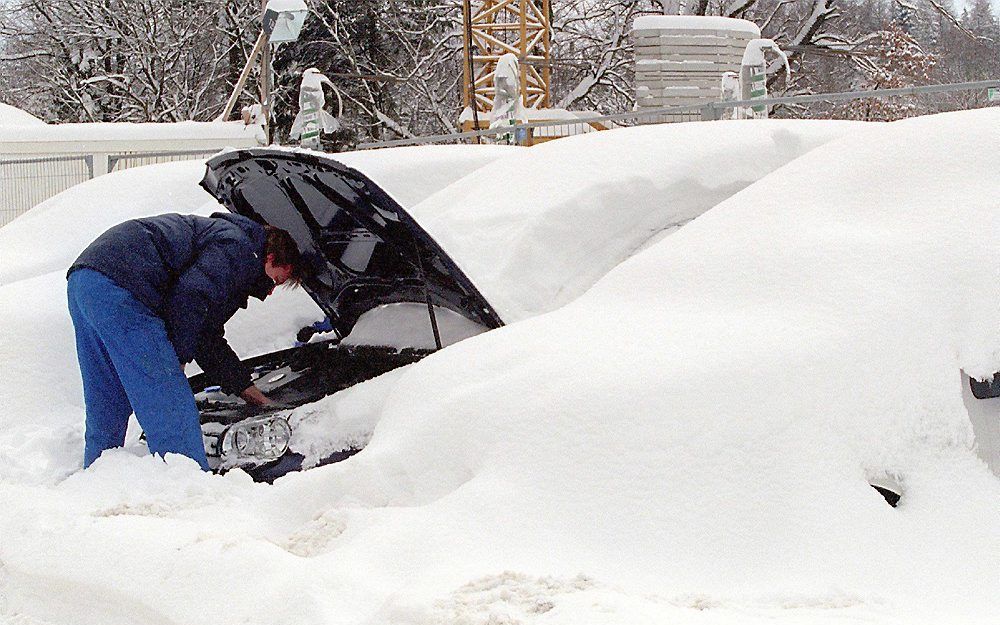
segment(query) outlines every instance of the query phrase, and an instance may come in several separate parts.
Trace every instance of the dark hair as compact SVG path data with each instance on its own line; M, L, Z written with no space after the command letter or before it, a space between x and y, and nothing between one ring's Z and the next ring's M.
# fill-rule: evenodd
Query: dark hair
M283 266L288 265L292 267L292 271L289 281L296 285L300 283L306 272L306 265L295 241L287 231L271 226L265 226L266 237L265 255L273 255L273 264Z

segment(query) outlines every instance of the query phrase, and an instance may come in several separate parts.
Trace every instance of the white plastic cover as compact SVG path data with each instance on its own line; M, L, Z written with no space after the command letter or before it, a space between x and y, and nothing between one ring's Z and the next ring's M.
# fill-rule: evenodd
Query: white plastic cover
M510 52L501 56L498 60L494 76L494 84L495 92L493 108L490 113L490 127L492 128L510 125L516 122L523 122L527 119L521 99L519 66L517 57Z
M335 132L339 127L338 118L342 111L342 104L339 94L331 81L316 68L309 68L303 72L299 95L299 111L294 119L290 133L291 138L303 137L302 144L307 147L319 147L319 136L318 132L329 133ZM324 84L328 85L333 89L338 99L338 117L333 116L325 111L325 95L323 89Z

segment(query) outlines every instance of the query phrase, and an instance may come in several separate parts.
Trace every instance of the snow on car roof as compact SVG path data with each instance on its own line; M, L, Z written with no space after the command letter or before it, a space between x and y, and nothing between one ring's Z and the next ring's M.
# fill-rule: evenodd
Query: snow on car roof
M656 238L664 236L799 155L862 126L858 122L770 120L763 123L671 124L601 132L550 142L521 151L477 171L414 206L409 212L458 264L508 323L556 309L577 297L613 267Z
M345 572L378 552L379 572L396 580L365 595L384 615L422 610L441 620L482 610L517 610L520 603L487 594L486 588L546 597L563 623L585 621L599 605L602 622L635 623L641 613L681 619L708 608L718 623L789 622L948 620L985 623L999 608L994 580L1000 536L992 519L1000 502L1000 483L975 453L960 368L1000 369L997 213L1000 111L992 109L861 128L789 163L608 272L592 289L558 310L464 341L412 367L385 389L331 407L333 418L376 398L377 427L366 450L342 468L306 473L287 489L329 492L379 512L374 521L322 561ZM877 473L890 473L905 483L904 502L893 511L867 483Z

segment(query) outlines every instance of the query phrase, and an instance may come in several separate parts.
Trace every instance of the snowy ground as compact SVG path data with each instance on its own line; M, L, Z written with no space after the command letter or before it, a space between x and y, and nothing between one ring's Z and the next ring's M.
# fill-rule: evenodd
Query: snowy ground
M123 172L69 191L0 230L0 356L6 383L0 390L0 616L14 623L389 623L405 624L874 623L992 623L1000 609L1000 482L975 453L959 370L982 376L1000 369L1000 153L1000 111L992 109L871 126L760 122L726 122L594 133L520 151L426 149L347 155L417 214L488 296L513 324L457 343L417 364L329 398L307 409L371 443L353 459L258 486L238 471L221 477L202 474L186 459L155 460L131 446L79 472L82 413L61 271L93 236L121 218L170 210L208 211L195 165L178 164ZM315 311L294 292L248 313L228 328L238 350L257 353L279 347ZM879 472L897 475L907 494L893 510L866 483ZM404 201L412 176L426 181L441 162L452 176ZM460 234L470 230L497 235L474 248L491 261L477 263ZM613 233L591 241L571 232ZM525 213L528 189L538 204Z

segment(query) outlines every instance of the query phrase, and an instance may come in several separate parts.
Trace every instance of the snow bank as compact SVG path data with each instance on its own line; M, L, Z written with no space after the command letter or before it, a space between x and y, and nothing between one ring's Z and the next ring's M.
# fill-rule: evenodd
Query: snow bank
M26 126L33 127L46 125L44 121L18 108L0 102L0 128L7 127L15 127L22 128Z
M974 360L999 369L998 204L1000 156L988 146L1000 138L1000 111L986 110L867 128L806 155L705 214L673 236L626 261L578 300L555 312L466 341L410 369L393 391L369 447L353 463L300 477L314 489L333 488L375 506L418 506L421 514L384 520L337 551L338 561L375 549L405 573L391 605L414 612L457 585L457 568L587 577L638 595L668 593L655 601L725 613L726 609L764 610L789 621L834 620L988 622L1000 607L997 581L1000 526L991 520L1000 505L1000 483L975 456L959 368ZM900 509L892 510L866 485L867 474L883 470L902 476L907 495ZM570 603L554 592L552 602L565 609L537 622L578 622L609 604ZM374 479L387 472L403 474L390 483ZM415 539L427 547L409 558ZM435 622L430 614L410 622Z
M507 323L556 309L579 296L606 272L655 238L673 231L713 206L787 162L828 141L863 126L857 122L767 120L763 123L673 124L614 130L560 140L523 150L448 187L412 208L411 213L457 262Z
M998 365L998 224L1000 111L989 109L862 128L799 157L617 266L576 300L554 311L470 338L405 369L325 401L344 427L358 435L377 422L367 449L346 462L282 478L272 487L253 484L237 471L224 477L203 475L186 459L155 460L123 449L60 481L70 463L54 459L79 447L79 432L63 432L62 448L38 442L31 427L82 421L79 411L49 406L5 416L0 437L0 562L0 614L27 622L342 623L438 624L833 623L991 623L1000 608L998 577L1000 482L974 454L958 369ZM66 348L65 325L12 348L8 334L0 335L0 363L23 361L23 374L52 365ZM62 306L43 297L44 284L23 280L0 288L4 327L26 332L32 313ZM660 170L643 169L614 187L627 193L617 211L663 185ZM900 508L892 509L866 484L869 471L898 474L906 489ZM51 391L20 375L2 390L4 402ZM579 136L575 149L560 154L567 171L596 159ZM729 134L767 132L773 125L725 124ZM555 187L536 197L541 209L565 201ZM617 175L619 152L608 153L606 171ZM606 227L603 214L592 210L581 217ZM718 147L706 140L686 144L705 151Z
M949 115L865 129L798 159L616 268L581 298L557 311L465 341L409 369L392 389L368 448L346 464L288 478L277 490L321 494L296 502L328 515L360 504L365 516L314 563L334 587L357 591L329 606L337 622L500 622L511 615L536 623L629 622L634 618L738 623L756 619L786 622L988 622L997 611L1000 484L971 449L972 434L962 397L960 369L973 359L998 367L997 198L1000 157L988 147L1000 136L996 110ZM882 471L900 476L907 493L894 511L867 485L868 476ZM365 580L349 579L363 565Z

